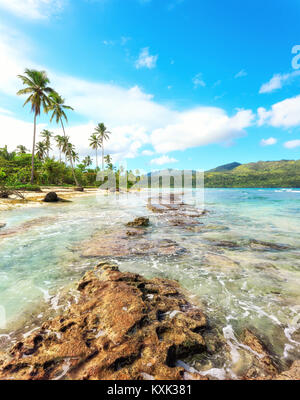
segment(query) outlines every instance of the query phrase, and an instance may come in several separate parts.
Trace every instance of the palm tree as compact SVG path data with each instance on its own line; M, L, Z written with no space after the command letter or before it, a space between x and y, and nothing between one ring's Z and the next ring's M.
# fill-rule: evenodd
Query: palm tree
M36 145L36 149L35 147L37 154L37 158L38 156L39 160L43 160L46 154L47 150L46 144L43 142L38 142Z
M99 134L99 139L101 140L102 156L102 170L104 170L104 141L109 139L109 135L112 133L108 131L104 123L99 123L95 129L95 132L98 136Z
M58 147L60 155L60 158L59 159L61 163L61 156L64 140L64 136L58 135L55 136L56 146Z
M79 161L78 153L75 152L75 147L70 142L66 142L68 143L65 143L65 151L67 155L67 159L70 161L73 177L77 186L78 188L79 186L79 184L75 174L73 163L74 162Z
M91 165L92 164L92 160L90 156L86 156L83 160L82 162L85 167L87 167Z
M67 138L64 127L63 120L63 118L67 124L68 120L65 110L75 110L70 106L65 105L65 101L57 92L53 91L50 96L49 96L51 101L48 107L47 108L48 111L52 111L52 116L51 114L50 123L55 118L57 124L61 124L62 129L64 138ZM73 160L72 159L70 151L70 146L65 145L68 143L64 143L63 148L65 148L65 154L69 156L70 160ZM70 161L73 175L76 185L79 186L75 173L73 166L73 162L71 161ZM67 140L68 141L69 137Z
M24 75L18 75L18 76L26 87L18 91L17 94L18 95L30 94L26 101L25 100L24 107L27 103L31 103L31 110L34 114L34 127L33 138L32 155L31 178L31 182L33 185L34 177L34 155L35 151L36 131L36 124L37 118L41 112L42 107L46 113L47 112L47 108L50 103L49 95L53 92L53 89L47 86L50 82L48 77L45 71L39 71L32 69L25 69Z
M28 151L28 149L23 145L19 145L17 146L18 154L26 154Z
M91 135L89 139L90 143L90 147L95 150L96 154L96 167L98 170L98 158L97 151L100 146L101 148L101 143L102 143L100 138L98 134L97 136L97 133L95 133Z
M45 146L46 148L47 156L49 159L49 152L52 148L51 147L51 138L53 137L53 133L46 129L44 129L40 134L44 139Z

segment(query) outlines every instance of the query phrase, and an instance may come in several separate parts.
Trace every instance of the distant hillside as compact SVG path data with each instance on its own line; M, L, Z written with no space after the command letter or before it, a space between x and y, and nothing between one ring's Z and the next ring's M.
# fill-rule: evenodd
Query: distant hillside
M215 170L213 171L207 171L205 174L205 187L300 187L300 160L283 160L279 161L273 161L250 163L240 165L229 171L225 171L219 172Z
M241 164L237 162L233 162L231 163L219 166L215 168L208 171L206 172L221 172L228 171L232 170L241 165Z

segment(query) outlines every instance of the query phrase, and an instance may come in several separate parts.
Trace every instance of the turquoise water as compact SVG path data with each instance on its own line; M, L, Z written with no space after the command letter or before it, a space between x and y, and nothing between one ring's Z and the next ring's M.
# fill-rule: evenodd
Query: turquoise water
M99 195L77 198L71 203L52 205L1 212L0 221L8 225L0 231L0 329L0 346L5 347L14 340L16 332L28 332L45 319L62 311L76 297L75 284L85 271L96 265L98 260L82 258L80 244L98 231L109 232L120 227L137 215L149 215L151 220L150 238L164 238L174 240L187 250L185 254L175 257L141 257L118 260L121 269L140 273L148 277L162 276L178 280L194 300L202 306L210 320L227 343L229 354L208 363L203 360L194 360L194 366L199 369L215 368L218 377L230 373L233 378L238 371L244 356L239 336L245 327L253 329L265 339L283 367L288 362L300 356L300 189L205 189L205 208L211 212L201 219L207 228L197 232L167 225L161 217L147 210L144 196L137 194L121 195L118 202L113 195ZM252 239L279 245L287 245L278 250L269 245L257 246Z

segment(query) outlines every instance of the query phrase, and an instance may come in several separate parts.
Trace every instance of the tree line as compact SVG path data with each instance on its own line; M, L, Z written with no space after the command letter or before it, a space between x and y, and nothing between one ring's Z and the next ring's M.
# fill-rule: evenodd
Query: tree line
M79 156L74 146L70 141L70 137L66 135L65 124L68 123L67 111L75 111L72 107L65 104L65 99L55 90L49 86L50 82L46 72L33 69L26 69L23 75L18 75L25 87L17 92L18 96L29 95L25 101L23 106L30 104L33 115L33 141L31 155L31 170L30 183L34 184L35 164L37 159L42 162L50 158L49 156L52 149L52 139L54 139L59 152L59 162L62 163L62 153L65 157L65 165L69 161L75 185L80 186L75 171L74 164L79 161ZM108 168L112 168L111 157L108 155L104 157L104 142L109 139L111 132L108 131L104 123L99 123L89 138L89 145L95 151L96 159L96 170L99 171L98 160L98 149L102 148L102 170L104 170L104 164L106 160ZM42 111L47 114L50 113L50 124L53 120L62 128L62 135L55 135L46 128L40 134L43 139L36 143L37 125L37 121ZM90 155L83 159L81 166L81 170L93 164ZM19 145L17 148L17 154L25 154L30 151L23 145ZM2 149L2 154L7 160L9 152L6 147ZM7 153L5 157L5 148Z

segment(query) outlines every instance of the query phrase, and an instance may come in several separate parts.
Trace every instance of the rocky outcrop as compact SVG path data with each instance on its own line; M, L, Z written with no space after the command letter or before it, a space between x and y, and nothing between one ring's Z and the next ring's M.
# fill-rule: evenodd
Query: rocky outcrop
M148 227L150 224L149 218L145 217L138 217L131 221L126 224L129 227Z
M45 323L27 338L17 343L11 348L8 356L0 362L0 379L44 380L53 379L101 379L173 379L180 380L187 377L183 368L176 366L177 360L187 355L202 353L207 348L201 332L207 330L207 321L201 310L192 306L181 292L176 282L165 279L156 278L148 280L136 274L128 273L121 273L116 265L102 263L93 271L88 272L79 283L80 298L77 304L72 305L66 313ZM189 374L187 379L208 379L198 374Z

